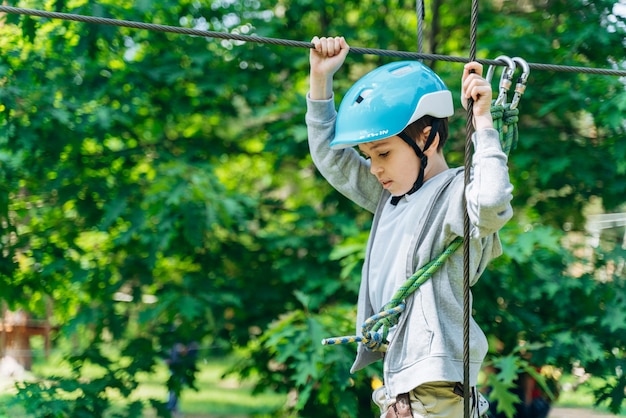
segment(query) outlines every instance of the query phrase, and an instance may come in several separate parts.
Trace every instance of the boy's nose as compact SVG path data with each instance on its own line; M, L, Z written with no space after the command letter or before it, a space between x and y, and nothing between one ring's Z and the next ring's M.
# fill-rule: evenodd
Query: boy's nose
M379 165L372 162L371 161L370 170L371 174L376 175L382 171L382 167Z

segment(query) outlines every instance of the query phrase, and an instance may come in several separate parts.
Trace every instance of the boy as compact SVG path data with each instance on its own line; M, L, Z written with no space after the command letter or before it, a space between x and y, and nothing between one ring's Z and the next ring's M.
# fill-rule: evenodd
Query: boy
M462 101L465 108L468 98L473 98L474 150L470 183L465 188L463 168L449 169L442 150L447 137L447 118L453 114L452 96L439 77L421 63L409 61L387 64L362 77L346 94L337 113L333 101L333 76L345 60L350 48L343 37L325 38L314 37L310 56L310 89L307 99L307 123L310 149L313 161L329 183L347 197L374 214L364 265L357 310L357 329L368 318L379 312L410 275L440 254L455 238L463 236L463 196L465 192L471 225L470 258L471 285L476 282L491 259L502 254L497 232L512 216L512 187L509 180L506 155L502 151L490 112L492 93L490 84L482 77L482 66L476 62L465 65L462 81ZM384 386L374 391L373 398L381 408L382 417L463 417L463 343L463 253L456 250L431 278L406 300L406 308L387 337L386 353L369 350L360 343L352 373L384 357ZM470 381L474 416L478 416L478 394L475 388L478 372L487 350L486 337L472 318L470 325Z

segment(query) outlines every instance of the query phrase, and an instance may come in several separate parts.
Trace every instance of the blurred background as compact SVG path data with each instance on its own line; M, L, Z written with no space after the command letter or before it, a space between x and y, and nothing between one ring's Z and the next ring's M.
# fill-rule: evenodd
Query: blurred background
M308 50L302 49L0 13L0 417L128 417L181 415L199 417L373 417L370 392L380 381L379 365L350 376L355 346L322 347L321 338L353 333L360 269L371 216L335 192L316 171L309 156L304 118L308 78ZM626 354L626 97L624 77L538 70L531 72L519 109L519 142L509 158L516 214L501 233L504 251L473 289L474 315L491 340L481 385L500 417L542 416L556 406L576 406L618 414L624 412ZM324 1L206 0L4 1L2 5L308 42L314 35L344 36L352 46L417 52L420 25L424 52L468 57L471 3L466 0L425 1L423 26L418 24L415 2L399 0ZM477 57L518 56L530 62L625 70L626 3L622 0L493 0L480 2ZM452 166L463 164L466 118L458 100L463 63L427 62L453 91L457 113L452 119L446 155ZM337 104L352 83L368 71L396 58L350 54L334 83Z

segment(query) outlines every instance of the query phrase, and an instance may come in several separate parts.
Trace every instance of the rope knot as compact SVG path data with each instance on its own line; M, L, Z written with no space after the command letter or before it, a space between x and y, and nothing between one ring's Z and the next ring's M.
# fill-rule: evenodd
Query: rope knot
M366 348L372 351L386 351L387 344L381 333L375 332L373 333L367 332L363 337L362 343L364 344ZM380 349L384 347L384 350Z

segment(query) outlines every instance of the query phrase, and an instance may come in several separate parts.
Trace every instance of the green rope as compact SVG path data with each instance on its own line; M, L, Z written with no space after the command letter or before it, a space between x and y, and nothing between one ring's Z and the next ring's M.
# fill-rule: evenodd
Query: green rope
M414 292L425 282L432 277L432 276L459 247L463 241L461 237L457 237L452 242L436 259L428 263L411 276L396 292L390 301L383 307L383 311L387 311L400 304L409 296ZM398 323L398 315L395 316L387 317L380 320L379 324L375 324L372 328L374 332L384 326L383 335L383 339L386 339L389 329Z
M367 319L362 326L362 336L356 336L334 337L322 340L322 344L327 345L332 345L356 342L361 342L373 351L386 351L387 343L387 336L390 329L398 323L399 316L404 310L405 305L404 300L414 292L436 272L445 262L461 245L463 241L462 237L457 237L451 243L436 259L428 263L416 271L396 292L392 298L379 313Z
M499 132L499 136L503 152L508 156L511 150L516 148L518 141L518 129L517 125L519 118L519 109L515 108L511 110L511 104L507 103L503 105L495 105L495 99L492 103L491 112L494 124L494 128Z

